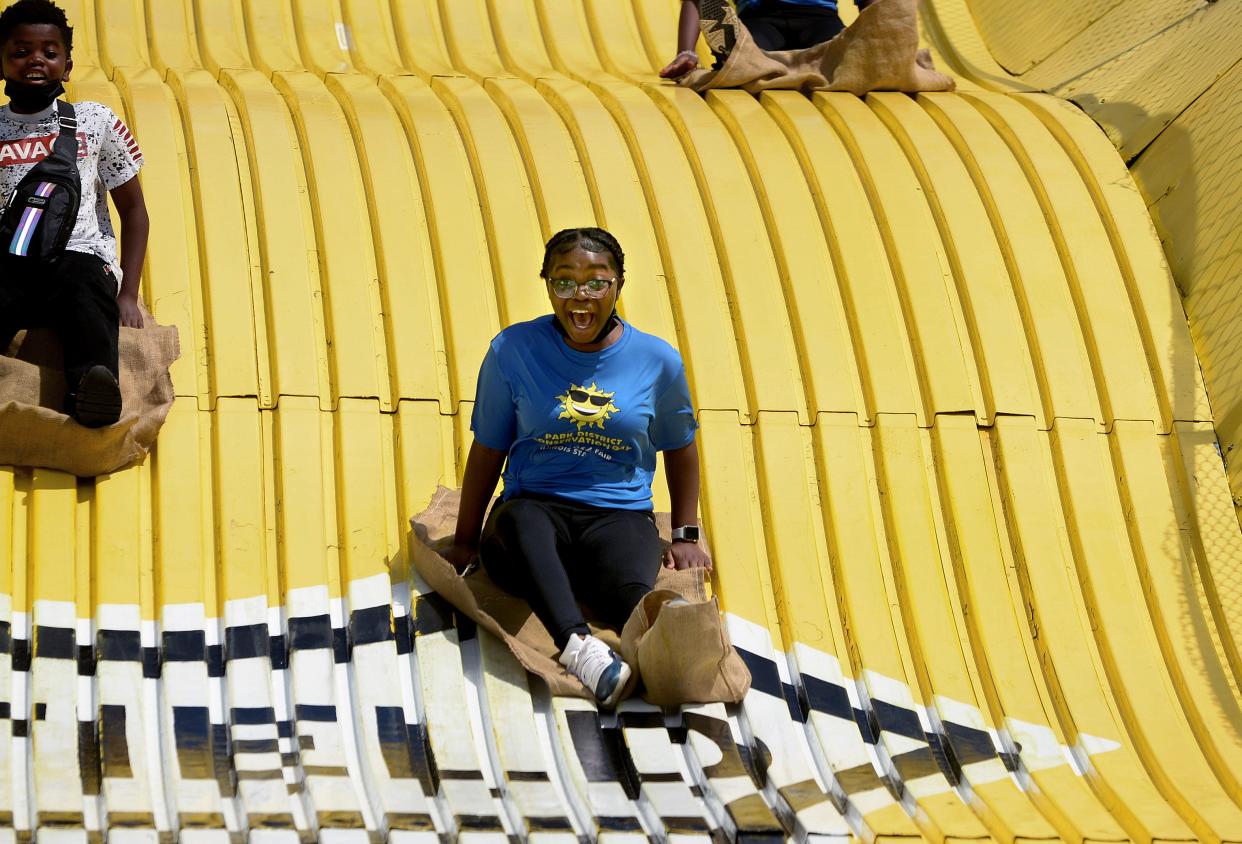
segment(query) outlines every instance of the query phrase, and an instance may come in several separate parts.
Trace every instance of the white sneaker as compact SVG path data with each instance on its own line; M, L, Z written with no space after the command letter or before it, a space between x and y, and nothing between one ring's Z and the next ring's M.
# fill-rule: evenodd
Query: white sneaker
M610 648L601 640L590 634L583 636L572 634L558 661L593 692L602 707L609 708L615 705L631 674L631 668Z

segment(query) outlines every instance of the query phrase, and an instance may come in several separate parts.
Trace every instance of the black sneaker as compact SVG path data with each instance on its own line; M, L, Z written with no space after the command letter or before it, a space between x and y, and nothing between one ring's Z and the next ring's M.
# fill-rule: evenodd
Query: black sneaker
M725 63L737 43L737 19L736 14L727 0L700 0L700 30L716 61L714 66L717 70Z
M75 391L70 392L66 401L66 410L80 425L90 428L99 428L114 424L119 420L122 404L118 381L108 368L102 365L94 365L82 376Z

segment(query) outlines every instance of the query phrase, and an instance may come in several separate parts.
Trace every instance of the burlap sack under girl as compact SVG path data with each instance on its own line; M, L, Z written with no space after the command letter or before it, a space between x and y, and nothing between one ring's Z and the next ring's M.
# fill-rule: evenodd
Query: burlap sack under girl
M90 429L81 426L61 412L66 391L59 342L49 330L34 330L18 334L13 344L21 343L14 358L0 348L0 465L53 468L87 477L113 472L146 456L171 407L174 395L169 369L180 353L176 327L160 325L143 309L144 329L120 328L119 352L122 410L119 422L106 428Z
M647 689L645 698L660 705L740 701L750 687L750 673L730 644L715 599L708 599L707 574L703 569L676 571L661 568L653 593L636 608L621 634L589 622L592 632L626 657ZM416 540L413 544L415 569L428 585L460 612L503 641L522 666L545 681L552 694L594 699L591 692L561 666L553 639L525 602L496 587L481 568L463 579L436 550L450 545L459 501L459 491L439 488L427 509L411 520ZM656 514L661 536L667 543L671 525L667 514ZM663 606L670 598L681 598L689 603L681 607Z
M951 91L956 86L952 78L935 70L927 52L918 50L917 0L877 0L860 13L856 21L830 41L801 50L765 52L758 47L731 7L726 8L727 20L734 25L737 41L720 70L695 69L676 79L677 84L698 91L714 88L741 88L752 93L773 89L842 91L861 95L870 91Z

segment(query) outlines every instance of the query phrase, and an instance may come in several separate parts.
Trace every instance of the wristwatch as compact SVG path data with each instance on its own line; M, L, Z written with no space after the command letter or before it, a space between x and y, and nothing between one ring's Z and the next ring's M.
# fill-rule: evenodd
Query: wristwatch
M699 540L700 529L698 525L687 525L674 528L671 533L672 542L682 542L697 543Z

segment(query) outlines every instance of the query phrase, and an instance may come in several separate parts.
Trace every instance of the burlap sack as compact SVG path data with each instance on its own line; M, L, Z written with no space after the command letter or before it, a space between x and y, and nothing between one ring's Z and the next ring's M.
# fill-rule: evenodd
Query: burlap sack
M707 573L701 569L676 572L661 568L655 585L656 593L684 599L700 609L696 617L699 627L686 630L687 615L680 615L644 647L641 636L659 626L646 617L636 624L633 618L644 610L641 604L624 628L631 641L586 619L593 632L620 653L633 652L646 661L650 675L637 670L627 695L640 677L648 686L652 682L665 695L678 688L695 697L682 700L664 697L660 703L701 702L737 702L750 686L750 675L728 642L715 600L708 601ZM457 610L503 641L524 668L544 680L552 694L594 699L592 693L558 663L558 651L549 633L533 614L528 604L496 587L481 568L463 579L437 551L451 544L459 500L459 491L438 488L427 509L412 519L414 568L427 584ZM672 632L676 627L684 637L672 659L659 659L654 650L665 629ZM683 670L684 662L697 662L694 676L701 679L691 688L666 673ZM656 514L662 539L667 541L671 528L667 514ZM712 666L728 672L726 680L704 679ZM733 661L720 657L717 643L724 643ZM696 645L701 641L711 643L705 650ZM687 642L697 643L694 648L685 647Z
M621 636L621 655L636 671L645 686L644 699L659 706L674 706L687 703L738 702L750 688L751 674L730 643L722 623L718 604L715 598L705 602L679 602L680 595L674 591L658 589L645 596L626 623Z
M16 357L0 354L0 465L42 467L62 470L83 477L105 474L131 464L147 454L172 405L174 394L168 367L180 354L176 327L160 325L144 310L145 329L120 328L119 352L122 411L118 424L94 430L82 427L61 412L66 391L59 342L49 330L34 330L18 334Z
M830 41L801 50L765 52L758 47L731 7L725 10L727 22L734 26L737 40L725 63L719 70L695 69L676 79L677 84L700 92L713 88L741 88L752 93L773 89L841 91L862 95L870 91L951 91L956 87L953 78L934 70L928 52L918 50L917 0L877 0L859 14L854 23Z

